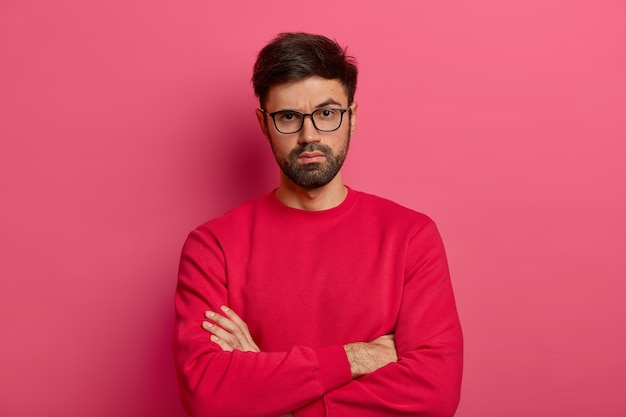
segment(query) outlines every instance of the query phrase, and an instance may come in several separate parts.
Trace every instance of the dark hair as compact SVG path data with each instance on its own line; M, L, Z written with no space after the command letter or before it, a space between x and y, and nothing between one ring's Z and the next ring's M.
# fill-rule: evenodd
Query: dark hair
M338 43L324 36L298 32L296 33L281 33L260 51L255 62L252 80L255 94L259 99L262 108L264 106L270 87L287 82L297 81L312 76L317 76L328 79L338 79L342 84L348 99L348 106L353 102L357 83L357 71L356 62L353 57L346 55L346 49L342 48Z

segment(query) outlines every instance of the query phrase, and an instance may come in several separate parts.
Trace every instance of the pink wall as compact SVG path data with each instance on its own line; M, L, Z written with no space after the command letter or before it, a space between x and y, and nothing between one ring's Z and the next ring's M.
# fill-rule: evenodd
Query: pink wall
M430 214L438 223L446 242L466 340L466 375L458 417L617 417L626 415L626 239L626 4L622 1L415 1L263 2L160 1L6 0L0 3L0 197L0 415L15 417L54 416L181 416L171 362L170 341L177 262L182 242L191 228L248 198L270 190L277 178L270 152L255 125L255 102L248 79L257 50L279 31L300 30L324 33L348 45L360 62L359 123L346 168L347 182L355 188L376 193Z

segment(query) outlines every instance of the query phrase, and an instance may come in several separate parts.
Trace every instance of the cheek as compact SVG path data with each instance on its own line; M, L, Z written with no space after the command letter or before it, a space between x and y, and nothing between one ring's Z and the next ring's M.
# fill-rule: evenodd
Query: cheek
M342 130L337 132L339 133L326 143L334 150L337 150L345 148L346 144L349 140L350 136L350 129Z
M281 138L284 140L278 140L275 138L270 138L270 144L273 152L275 156L286 157L290 152L293 148L293 146L290 146L291 141L285 140L285 138Z

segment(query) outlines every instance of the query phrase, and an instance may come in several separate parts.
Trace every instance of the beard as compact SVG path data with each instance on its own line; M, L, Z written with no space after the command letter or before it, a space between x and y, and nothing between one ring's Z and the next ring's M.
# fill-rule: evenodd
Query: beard
M282 158L278 157L274 151L277 163L282 171L292 182L301 187L307 189L314 189L322 187L328 184L337 174L341 168L345 160L349 146L350 136L348 133L348 137L343 147L334 153L330 147L317 142L304 144L293 149L286 157ZM304 152L318 151L323 153L326 161L306 164L301 164L297 162L299 155Z

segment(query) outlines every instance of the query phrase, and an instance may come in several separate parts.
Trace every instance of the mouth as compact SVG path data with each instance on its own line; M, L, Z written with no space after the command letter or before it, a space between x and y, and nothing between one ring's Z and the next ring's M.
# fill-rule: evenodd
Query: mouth
M319 151L313 151L311 152L302 152L302 153L298 155L298 161L302 163L315 163L324 161L326 158L325 154Z

